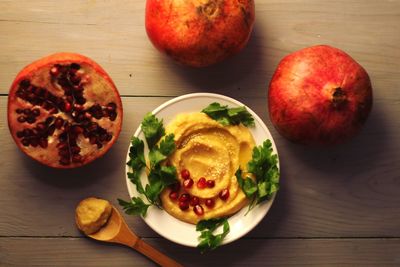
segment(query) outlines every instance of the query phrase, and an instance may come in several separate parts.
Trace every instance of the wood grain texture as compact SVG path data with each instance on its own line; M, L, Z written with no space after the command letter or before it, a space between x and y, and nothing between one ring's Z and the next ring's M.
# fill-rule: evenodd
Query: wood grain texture
M264 99L252 98L240 99L261 116L271 130L279 151L282 172L281 177L282 186L277 198L269 214L249 236L256 237L400 237L400 163L400 123L397 117L400 112L400 106L392 101L377 101L371 116L360 135L347 144L330 149L312 149L292 144L279 136L270 124L267 114ZM93 195L109 199L117 206L117 198L128 198L125 180L125 160L130 137L138 126L145 113L170 98L142 97L123 97L124 113L124 123L121 135L114 147L102 158L91 164L80 169L59 171L41 165L28 158L17 149L10 136L5 121L5 107L6 97L0 97L2 119L0 126L1 135L0 146L7 159L0 162L1 177L0 188L4 188L0 197L0 203L4 211L0 219L0 236L80 236L73 223L75 205L80 199ZM126 216L129 224L140 236L153 237L159 236L148 228L141 219Z
M400 239L333 239L321 240L299 239L273 239L255 240L243 239L237 242L222 247L217 250L202 255L196 249L180 246L165 240L155 239L144 240L185 266L310 266L400 266ZM83 238L44 238L40 239L24 238L0 238L0 262L7 266L151 266L155 266L152 262L128 248L115 245L96 242Z
M256 22L252 37L247 48L238 55L216 66L204 69L187 68L176 64L155 50L147 38L144 27L144 13L145 5L143 0L123 1L67 1L63 2L43 1L4 1L0 2L0 40L2 51L0 59L0 93L7 93L13 79L21 68L36 59L54 52L67 51L82 53L94 59L108 71L123 95L174 96L190 92L209 91L223 93L232 96L252 96L265 97L267 90L267 86L277 64L284 55L304 47L317 44L329 44L342 49L350 54L366 68L372 78L377 98L399 95L400 57L400 1L377 1L373 0L357 1L300 0L280 1L256 1ZM384 87L386 94L381 92Z
M145 114L173 96L194 92L208 92L221 93L238 99L254 110L268 126L278 147L281 165L281 188L271 210L260 224L244 238L205 255L200 255L197 250L173 244L156 234L139 217L125 216L128 225L140 236L163 252L187 266L400 266L400 48L400 0L377 1L373 0L257 0L255 28L248 46L239 54L218 65L203 69L186 68L175 63L155 50L147 38L144 26L145 0L123 0L119 1L93 0L51 1L0 0L0 206L2 210L0 218L0 266L153 266L149 260L127 248L99 243L83 238L74 225L74 208L81 199L92 195L108 199L118 207L117 198L128 198L124 164L130 137ZM85 54L101 64L113 79L123 96L124 112L124 125L119 140L105 156L89 165L78 169L61 171L47 168L29 159L18 150L8 132L6 114L7 94L12 81L21 68L38 58L58 51L67 51ZM282 138L270 124L266 106L266 98L268 83L280 59L285 55L301 48L317 44L328 44L343 49L358 61L370 74L374 91L374 105L371 115L361 133L348 143L328 149L309 148L293 144Z

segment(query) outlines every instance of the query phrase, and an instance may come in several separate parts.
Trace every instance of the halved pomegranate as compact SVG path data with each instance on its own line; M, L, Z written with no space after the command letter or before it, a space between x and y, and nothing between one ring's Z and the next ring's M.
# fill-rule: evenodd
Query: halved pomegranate
M118 137L121 129L122 119L122 103L118 92L110 77L97 63L82 55L71 53L57 53L34 62L24 68L17 76L11 86L8 99L8 123L11 134L19 148L30 157L48 166L58 168L72 168L84 165L98 158L108 151Z

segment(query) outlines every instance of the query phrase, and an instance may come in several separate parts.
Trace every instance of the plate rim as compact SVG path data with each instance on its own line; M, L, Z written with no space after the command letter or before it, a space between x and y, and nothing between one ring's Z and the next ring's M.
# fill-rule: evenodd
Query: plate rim
M152 114L156 115L164 109L169 106L190 98L205 97L209 97L216 100L221 99L227 102L230 102L238 106L245 106L254 118L259 124L264 132L270 136L273 151L278 157L277 167L280 171L280 165L279 154L275 143L271 133L263 121L253 110L243 103L233 98L221 94L201 92L199 93L191 93L178 96L164 102L151 111ZM263 220L270 209L275 199L277 191L276 193L275 191L268 201L260 204L257 208L265 205L264 210L259 211L263 214L256 219L252 225L235 237L229 238L225 238L221 244L222 245L230 243L239 239L247 234L252 230ZM190 247L195 247L198 245L184 240L171 238L152 226L145 217L140 215L143 221L155 232L168 240L178 244ZM131 182L127 175L130 167L126 164L125 169L125 178L129 196L131 199L134 195L131 191ZM142 131L141 122L132 136L138 137ZM193 226L193 230L196 232L194 225L181 221L178 219L167 213L167 214L180 223L188 224ZM129 159L129 151L132 143L129 143L126 159L127 163ZM228 221L240 212L240 211L228 217ZM242 212L247 206L247 205L241 209ZM132 189L134 189L134 185L132 185ZM258 147L260 144L256 144Z

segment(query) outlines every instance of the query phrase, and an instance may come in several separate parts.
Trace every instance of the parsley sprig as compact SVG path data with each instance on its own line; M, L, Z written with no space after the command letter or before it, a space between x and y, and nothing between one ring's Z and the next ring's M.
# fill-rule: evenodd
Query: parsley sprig
M249 206L249 211L256 205L268 199L275 192L279 190L279 171L277 166L278 160L277 155L273 154L272 143L268 138L261 146L258 146L253 149L252 160L248 164L248 172L253 174L256 178L254 182L250 177L244 178L242 176L242 170L239 168L235 174L239 185L245 194L247 198L251 199L251 202Z
M252 127L255 125L253 116L248 112L244 106L235 108L228 108L228 106L222 106L220 103L214 102L201 111L206 114L213 119L217 121L223 125L237 125L241 123L247 127Z
M214 219L203 220L199 221L196 226L196 231L200 231L201 233L199 237L199 243L197 247L200 249L201 253L211 250L213 250L219 246L222 242L222 241L230 231L230 227L227 218L212 218ZM223 224L222 233L216 234L214 236L214 231Z
M144 142L137 137L132 137L127 165L133 170L127 173L128 177L132 183L136 186L137 192L145 197L147 201L143 201L142 196L133 197L130 202L118 199L119 203L127 214L145 216L149 207L155 205L160 208L161 206L159 198L160 193L169 185L177 182L176 173L176 168L173 166L167 166L161 165L175 150L174 134L165 135L165 131L162 120L158 120L153 114L149 113L144 118L142 124L142 128L149 150L148 157L150 166L147 166L144 154ZM141 175L145 166L148 170L148 182L144 187L141 180Z

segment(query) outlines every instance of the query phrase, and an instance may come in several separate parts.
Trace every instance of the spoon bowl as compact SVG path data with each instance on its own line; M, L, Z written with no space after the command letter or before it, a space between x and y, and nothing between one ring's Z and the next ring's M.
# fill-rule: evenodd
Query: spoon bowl
M96 240L106 242L122 244L130 247L136 250L149 258L161 266L178 266L176 267L183 266L167 256L148 244L138 237L135 233L130 230L125 221L117 209L113 205L111 214L106 224L102 226L99 231L95 233L87 235L89 237Z

